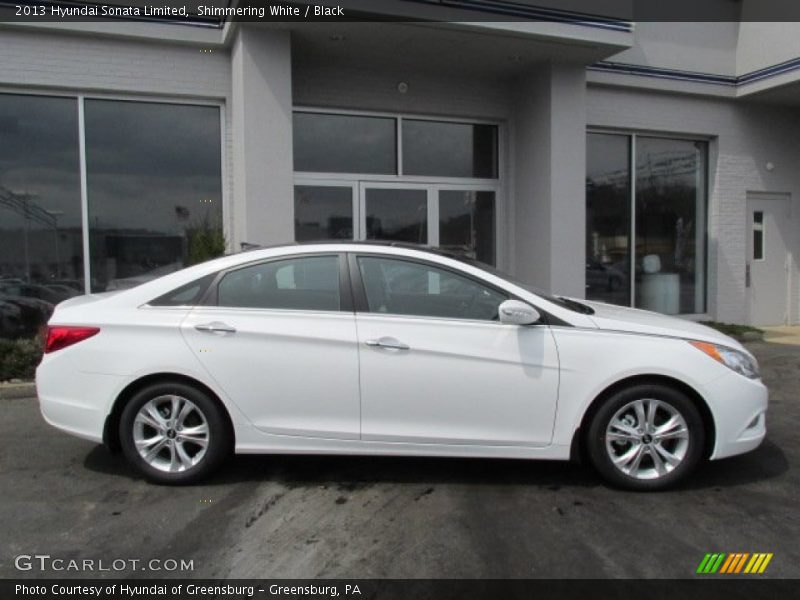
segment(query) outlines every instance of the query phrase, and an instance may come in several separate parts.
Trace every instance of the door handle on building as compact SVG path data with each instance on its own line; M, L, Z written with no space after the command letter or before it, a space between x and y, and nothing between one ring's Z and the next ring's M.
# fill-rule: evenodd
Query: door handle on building
M381 337L383 338L366 340L365 343L368 346L375 347L398 350L410 350L409 346L391 337Z
M213 333L235 333L236 329L224 323L220 322L210 322L212 323L199 324L195 326L195 329L202 332Z

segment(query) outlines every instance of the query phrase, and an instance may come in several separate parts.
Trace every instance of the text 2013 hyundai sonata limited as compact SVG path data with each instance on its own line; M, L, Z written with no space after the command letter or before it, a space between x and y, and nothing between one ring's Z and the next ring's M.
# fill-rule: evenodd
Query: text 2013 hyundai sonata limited
M36 376L43 417L51 424L77 436L119 448L146 477L164 483L192 483L209 474L230 452L457 456L567 460L581 454L612 484L633 489L661 489L683 479L704 459L719 459L753 450L764 439L767 395L754 357L733 339L702 325L649 312L551 296L532 290L481 263L420 248L395 245L344 243L274 247L216 259L121 292L73 298L58 305L50 321L45 354Z

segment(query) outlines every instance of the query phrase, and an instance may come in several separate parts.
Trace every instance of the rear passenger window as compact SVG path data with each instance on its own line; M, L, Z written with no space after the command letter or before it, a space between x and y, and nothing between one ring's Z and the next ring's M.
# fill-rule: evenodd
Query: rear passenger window
M224 276L218 286L218 305L229 307L331 311L338 311L340 307L339 268L339 259L337 255L285 259L268 262L242 268L231 272Z

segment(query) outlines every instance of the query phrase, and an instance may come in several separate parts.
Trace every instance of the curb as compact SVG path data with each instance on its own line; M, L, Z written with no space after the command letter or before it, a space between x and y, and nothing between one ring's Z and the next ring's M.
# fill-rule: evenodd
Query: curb
M764 332L747 331L739 335L734 336L738 341L743 342L764 341Z
M0 383L0 400L28 398L36 397L36 390L34 382L26 382L22 383Z

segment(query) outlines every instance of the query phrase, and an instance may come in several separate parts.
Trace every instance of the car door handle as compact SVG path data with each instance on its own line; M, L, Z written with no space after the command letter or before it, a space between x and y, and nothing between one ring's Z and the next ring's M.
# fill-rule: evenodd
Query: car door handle
M366 340L365 343L367 346L391 349L400 350L410 350L409 346L391 337L381 337L383 338Z
M195 326L195 329L202 332L217 333L235 333L236 329L224 323L220 322L210 322L212 323L199 324Z

